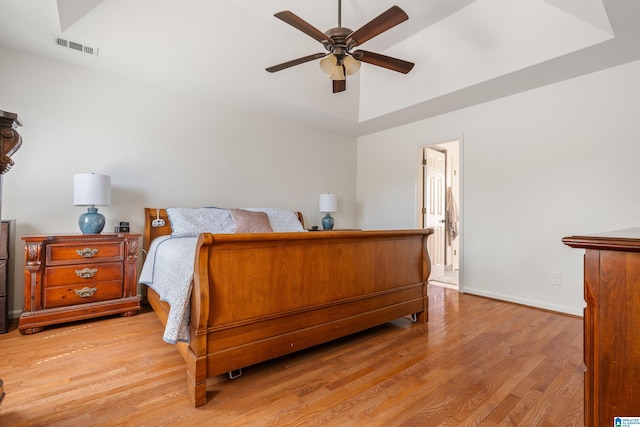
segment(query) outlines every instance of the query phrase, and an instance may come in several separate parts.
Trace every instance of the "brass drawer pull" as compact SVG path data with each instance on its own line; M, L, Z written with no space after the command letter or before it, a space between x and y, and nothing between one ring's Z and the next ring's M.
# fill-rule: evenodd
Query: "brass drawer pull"
M81 270L75 270L76 275L81 278L85 279L89 279L94 277L98 270L98 269L95 268L91 269L89 268L85 268Z
M95 256L98 252L98 249L85 248L81 250L80 249L76 250L76 253L80 256L84 258L91 258Z
M93 296L97 290L97 287L87 288L89 287L85 287L81 289L75 289L74 291L76 295L82 298L87 298Z

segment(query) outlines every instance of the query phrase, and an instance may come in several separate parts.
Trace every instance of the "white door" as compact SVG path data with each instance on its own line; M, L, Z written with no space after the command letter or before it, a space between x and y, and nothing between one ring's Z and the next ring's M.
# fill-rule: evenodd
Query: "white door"
M434 234L428 238L428 249L431 262L431 273L430 277L435 278L443 276L445 271L445 212L446 158L445 154L425 146L423 154L424 180L423 186L424 190L423 198L424 202L423 211L423 223L426 228L433 228Z
M459 201L460 183L459 175L460 173L460 167L459 160L453 160L452 165L452 193ZM459 270L460 266L460 258L459 253L460 247L459 243L460 239L456 235L456 237L451 244L452 246L452 256L453 270ZM458 224L457 230L459 234L459 222ZM457 207L457 201L453 201L455 202Z

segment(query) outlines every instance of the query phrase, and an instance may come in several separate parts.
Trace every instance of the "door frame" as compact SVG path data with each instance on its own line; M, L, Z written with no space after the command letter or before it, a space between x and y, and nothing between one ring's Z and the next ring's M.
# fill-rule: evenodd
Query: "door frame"
M422 208L424 204L423 196L424 192L424 181L422 160L424 148L433 148L442 150L443 146L457 142L458 146L458 192L457 196L458 218L458 246L459 272L458 291L463 293L464 285L464 188L464 163L463 158L464 148L463 134L427 141L418 146L417 155L418 174L417 193L417 202L416 207L417 223L422 229L424 226ZM457 159L451 158L452 162Z

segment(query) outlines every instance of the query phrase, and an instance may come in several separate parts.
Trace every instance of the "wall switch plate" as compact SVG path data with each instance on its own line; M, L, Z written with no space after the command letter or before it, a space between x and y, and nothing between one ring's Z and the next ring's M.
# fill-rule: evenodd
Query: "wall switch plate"
M558 272L552 272L552 275L551 284L555 286L561 286L562 284L562 273Z

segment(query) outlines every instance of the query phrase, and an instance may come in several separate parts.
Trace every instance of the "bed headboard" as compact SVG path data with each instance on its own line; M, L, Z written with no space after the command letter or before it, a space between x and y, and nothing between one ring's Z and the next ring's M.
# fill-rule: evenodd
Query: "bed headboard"
M145 212L145 222L143 240L143 249L145 253L148 251L150 244L155 238L166 235L170 235L172 231L171 228L167 212L165 208L144 208ZM304 219L301 212L296 212L296 215L304 228ZM164 225L154 226L154 220L162 220Z

